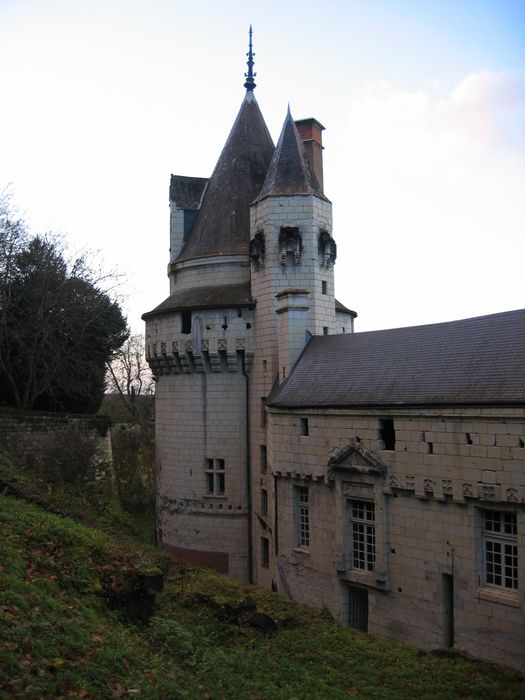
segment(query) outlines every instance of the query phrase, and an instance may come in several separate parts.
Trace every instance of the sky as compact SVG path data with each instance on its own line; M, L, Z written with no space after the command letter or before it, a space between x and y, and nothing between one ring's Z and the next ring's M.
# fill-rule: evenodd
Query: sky
M333 203L335 238L337 242L336 297L358 313L356 331L439 322L525 307L525 0L298 0L260 2L155 0L0 0L0 74L3 78L0 117L0 191L7 187L33 232L55 231L65 236L72 251L94 250L106 269L123 273L122 302L133 332L144 330L140 316L168 297L169 225L169 174L210 177L242 101L249 23L253 23L257 100L276 143L289 103L294 119L314 117L324 125L324 191Z

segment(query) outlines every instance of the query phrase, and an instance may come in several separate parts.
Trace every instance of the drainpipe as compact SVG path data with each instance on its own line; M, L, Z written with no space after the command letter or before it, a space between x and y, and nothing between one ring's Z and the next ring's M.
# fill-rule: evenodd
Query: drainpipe
M253 583L254 579L253 572L253 554L252 531L252 500L251 477L251 458L250 425L250 394L249 375L246 370L245 355L243 351L241 356L242 366L242 373L246 381L246 404L245 408L246 418L246 465L247 487L248 523L248 554L249 576L249 583Z
M278 558L279 550L279 520L278 515L279 515L278 492L278 486L277 477L273 474L274 490L274 547L276 560Z

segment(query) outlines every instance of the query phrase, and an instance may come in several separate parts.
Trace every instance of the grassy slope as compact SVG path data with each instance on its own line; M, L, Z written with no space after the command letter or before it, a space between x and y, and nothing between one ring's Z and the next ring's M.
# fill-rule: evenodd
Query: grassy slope
M8 495L0 495L0 697L93 698L243 698L252 699L425 698L520 699L525 696L525 678L513 671L456 656L443 658L338 626L325 613L294 604L277 595L204 570L192 570L172 565L164 592L158 596L155 616L147 627L134 621L114 593L123 590L141 564L157 559L159 553L135 540L117 538ZM250 595L257 607L278 622L278 630L267 634L247 624L232 622L228 607L245 600ZM156 562L165 567L165 558Z

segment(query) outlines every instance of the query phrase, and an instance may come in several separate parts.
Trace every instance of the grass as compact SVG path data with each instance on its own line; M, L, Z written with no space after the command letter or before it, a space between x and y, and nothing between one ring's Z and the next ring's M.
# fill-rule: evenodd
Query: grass
M124 698L278 700L336 700L344 698L415 698L433 700L459 698L512 700L525 697L525 677L514 671L454 654L445 658L338 626L327 613L296 604L278 595L211 572L173 564L144 542L132 538L125 524L126 538L115 534L118 522L103 531L42 509L39 505L6 494L0 496L0 698ZM159 566L167 573L164 591L158 595L154 616L146 625L130 603L136 594L137 574L148 565ZM276 623L274 631L266 631L257 624L261 617Z
M59 515L65 515L117 537L125 539L130 538L130 546L137 542L150 545L154 544L155 515L153 511L127 513L116 501L101 504L89 496L89 489L85 483L46 483L40 476L29 469L21 470L16 467L0 451L0 491L22 498Z

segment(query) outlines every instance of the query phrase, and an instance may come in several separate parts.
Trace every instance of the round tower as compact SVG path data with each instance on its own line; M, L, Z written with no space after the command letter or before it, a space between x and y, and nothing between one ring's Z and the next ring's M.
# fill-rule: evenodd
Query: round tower
M253 56L250 44L245 98L210 180L172 176L170 191L170 297L145 316L148 360L156 376L157 504L159 541L179 558L249 580L251 573L250 503L249 372L254 354L254 304L250 290L249 242L250 238L249 207L260 191L273 153L274 147L253 93Z

